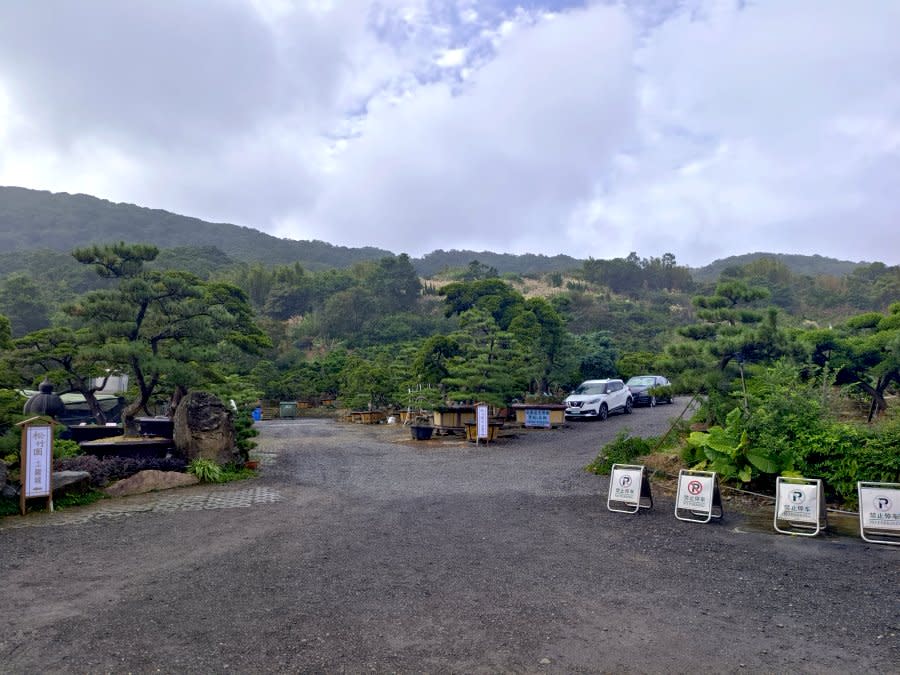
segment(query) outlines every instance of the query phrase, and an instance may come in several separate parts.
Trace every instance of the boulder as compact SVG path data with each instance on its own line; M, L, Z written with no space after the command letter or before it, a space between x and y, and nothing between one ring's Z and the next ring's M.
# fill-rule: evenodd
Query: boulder
M241 458L236 445L236 436L232 412L220 399L210 392L189 392L180 402L174 415L174 441L176 448L189 461L199 458L210 459L221 465L238 462Z
M55 497L59 497L66 494L72 494L86 492L90 490L91 478L91 473L84 471L56 471L52 473L52 491Z
M18 492L12 484L8 484L8 468L4 461L0 458L0 497L13 498L18 496Z
M104 489L105 493L111 496L119 497L197 484L199 481L197 477L191 474L170 471L144 470L128 478L119 481Z

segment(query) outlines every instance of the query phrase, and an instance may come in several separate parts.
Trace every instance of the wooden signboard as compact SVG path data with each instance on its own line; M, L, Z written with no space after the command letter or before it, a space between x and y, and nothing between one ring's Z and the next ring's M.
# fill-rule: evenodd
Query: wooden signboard
M55 423L47 417L35 417L18 424L22 429L20 472L21 471L20 511L23 516L26 512L26 499L46 496L49 510L53 511L52 490L53 427Z
M488 408L487 404L480 404L476 406L476 426L477 430L476 439L476 445L482 439L486 441L489 439L489 431Z

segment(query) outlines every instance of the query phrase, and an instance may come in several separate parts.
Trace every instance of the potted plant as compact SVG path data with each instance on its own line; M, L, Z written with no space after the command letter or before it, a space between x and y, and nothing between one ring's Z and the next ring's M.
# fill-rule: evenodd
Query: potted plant
M417 415L410 426L411 434L413 440L431 440L434 430L430 416L422 415Z

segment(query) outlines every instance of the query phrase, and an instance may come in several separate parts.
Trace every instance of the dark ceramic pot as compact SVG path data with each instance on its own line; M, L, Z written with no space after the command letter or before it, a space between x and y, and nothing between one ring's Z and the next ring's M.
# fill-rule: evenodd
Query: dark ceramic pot
M410 427L411 435L414 440L431 440L434 429L432 426L422 426L414 425Z

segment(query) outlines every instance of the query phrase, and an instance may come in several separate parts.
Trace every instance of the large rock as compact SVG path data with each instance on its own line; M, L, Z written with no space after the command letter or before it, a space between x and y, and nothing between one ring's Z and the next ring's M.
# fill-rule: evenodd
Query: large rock
M103 491L110 496L119 497L197 484L199 480L195 475L171 471L144 470L128 478L118 481Z
M18 496L18 492L12 484L7 483L8 479L8 468L4 461L0 458L0 497L13 498Z
M174 440L176 449L190 461L199 458L210 459L221 465L239 462L240 456L236 444L236 437L232 413L218 397L207 392L191 392L180 401L174 416Z
M74 494L86 492L90 490L91 474L85 471L56 471L52 473L52 490L55 497L59 497L68 494Z

